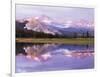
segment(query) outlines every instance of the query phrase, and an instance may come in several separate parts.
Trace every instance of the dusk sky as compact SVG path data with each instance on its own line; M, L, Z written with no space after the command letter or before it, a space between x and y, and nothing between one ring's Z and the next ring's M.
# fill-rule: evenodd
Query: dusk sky
M78 20L82 19L90 21L94 21L94 9L92 8L77 8L73 7L75 8L71 7L58 7L44 6L29 5L16 5L16 19L24 19L29 18L35 16L39 16L44 15L48 16L53 19L56 20L63 20L61 21L68 20Z

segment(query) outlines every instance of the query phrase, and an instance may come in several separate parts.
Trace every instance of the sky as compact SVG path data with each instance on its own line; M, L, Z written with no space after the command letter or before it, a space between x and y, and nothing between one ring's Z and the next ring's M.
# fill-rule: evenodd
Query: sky
M35 16L39 16L44 15L48 16L54 20L63 20L61 21L70 20L79 20L83 19L89 21L94 21L94 9L92 8L86 8L72 7L59 7L47 6L33 5L21 5L17 4L16 7L16 19L24 19L29 18Z

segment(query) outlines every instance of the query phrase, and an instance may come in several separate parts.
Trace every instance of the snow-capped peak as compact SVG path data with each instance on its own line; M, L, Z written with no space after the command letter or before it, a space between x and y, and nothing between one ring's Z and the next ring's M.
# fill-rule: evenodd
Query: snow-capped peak
M59 31L59 30L52 28L54 27L50 25L52 25L52 19L47 16L41 15L43 16L35 17L34 17L27 19L28 23L26 24L24 28L28 29L26 30L31 30L39 32L42 32L54 35L57 34L61 34Z
M46 24L51 24L53 21L50 17L43 15L39 17L38 20L43 23Z
M68 20L67 22L66 20L65 27L72 27L81 28L79 27L84 28L93 28L94 26L93 22L92 22L85 20L72 20L74 21Z

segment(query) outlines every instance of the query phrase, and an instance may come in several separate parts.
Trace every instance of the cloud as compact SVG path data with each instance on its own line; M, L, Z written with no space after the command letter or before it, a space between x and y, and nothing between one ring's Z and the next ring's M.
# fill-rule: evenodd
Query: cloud
M50 6L52 7L47 6L43 6L29 5L16 5L16 19L19 19L17 18L21 19L30 17L35 16L46 15L56 20L58 19L59 21L59 19L62 20L73 20L84 19L90 21L94 21L94 9L92 8L79 8L65 7L54 7Z

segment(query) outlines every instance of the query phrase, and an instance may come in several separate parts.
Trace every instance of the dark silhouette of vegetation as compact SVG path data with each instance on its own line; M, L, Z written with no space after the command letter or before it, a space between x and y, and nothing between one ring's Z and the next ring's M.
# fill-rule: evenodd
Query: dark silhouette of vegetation
M89 32L87 30L86 35L87 39L89 36Z
M75 31L73 37L76 38L77 38L77 33Z

